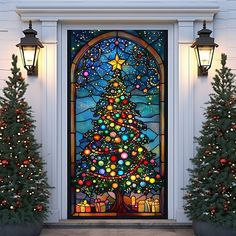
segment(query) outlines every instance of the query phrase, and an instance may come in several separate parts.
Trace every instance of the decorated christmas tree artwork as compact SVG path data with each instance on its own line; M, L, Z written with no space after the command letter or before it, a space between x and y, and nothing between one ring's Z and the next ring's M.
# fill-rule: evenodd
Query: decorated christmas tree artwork
M205 111L205 118L200 135L197 139L198 145L196 156L192 159L193 167L190 171L190 182L186 189L185 200L185 211L192 220L209 222L215 225L236 228L236 91L235 76L226 65L227 55L221 54L221 67L213 78L212 86L213 90Z
M34 134L35 127L31 108L28 104L24 96L28 85L26 83L24 79L21 75L20 70L17 66L17 56L13 55L12 58L12 74L6 82L7 86L3 90L3 95L5 96L0 97L0 225L5 224L16 224L37 221L42 221L46 218L48 209L48 202L49 194L46 174L43 169L43 163L40 157L39 150L40 147L36 141Z
M164 104L163 95L164 85L162 76L163 72L155 60L146 49L131 41L118 36L113 33L109 34L108 40L104 39L104 32L96 32L102 36L103 40L86 49L83 57L76 53L74 61L80 57L79 62L71 64L75 68L74 75L71 85L71 91L75 92L75 98L71 98L72 123L71 142L72 147L71 152L72 163L71 168L72 216L110 217L123 216L163 217L165 213L164 200L166 182L165 177L164 140L164 125L161 121L164 116ZM159 37L161 32L155 32ZM85 35L92 32L87 31ZM72 47L72 56L74 51Z

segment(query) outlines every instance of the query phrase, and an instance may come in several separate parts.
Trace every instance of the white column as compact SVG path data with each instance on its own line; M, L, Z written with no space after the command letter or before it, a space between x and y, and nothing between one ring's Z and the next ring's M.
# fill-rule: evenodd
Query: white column
M175 107L176 112L175 113L177 117L175 124L176 129L175 136L175 144L177 152L175 156L175 182L176 190L175 188L176 196L175 205L176 213L175 217L178 222L189 222L184 212L183 205L184 205L183 196L185 191L180 190L186 186L189 177L187 169L190 167L190 161L189 159L193 157L193 134L194 130L193 121L193 103L194 105L193 96L193 82L194 74L195 70L193 64L193 49L190 47L193 41L194 32L193 27L193 21L178 21L178 38L179 62L178 69L179 67L178 92L178 98L177 107Z
M51 212L48 219L49 222L57 222L60 217L60 212L59 208L61 194L60 189L60 181L58 181L58 172L61 171L60 168L61 163L57 156L57 122L58 118L57 105L57 21L42 21L42 37L41 39L44 46L42 56L42 75L41 73L42 81L42 100L43 98L42 105L42 155L46 162L46 167L49 185L54 188L50 190L51 194L50 199L50 210Z

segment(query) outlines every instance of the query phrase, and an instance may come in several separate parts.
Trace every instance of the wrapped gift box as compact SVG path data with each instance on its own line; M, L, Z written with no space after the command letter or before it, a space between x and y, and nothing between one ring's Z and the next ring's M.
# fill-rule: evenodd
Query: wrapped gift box
M85 201L76 205L76 211L77 213L81 213L85 212L88 213L86 212L91 212L91 206L87 203L86 199Z
M152 207L152 212L160 212L160 204L158 199L157 199L152 202L152 206L151 209Z
M106 212L106 206L105 202L99 202L95 203L96 212Z

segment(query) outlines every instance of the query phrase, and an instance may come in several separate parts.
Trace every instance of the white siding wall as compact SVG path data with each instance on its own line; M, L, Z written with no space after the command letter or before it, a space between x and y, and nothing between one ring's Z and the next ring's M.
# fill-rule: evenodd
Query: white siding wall
M194 89L193 93L194 99L194 122L193 120L194 128L194 135L197 136L203 119L203 108L204 104L208 99L208 95L211 90L211 78L214 74L215 69L220 65L220 53L225 52L228 56L228 64L236 74L236 45L235 41L236 35L236 0L219 0L218 2L220 10L215 17L213 25L212 23L208 24L208 27L213 29L215 40L219 45L216 52L212 68L209 73L209 78L197 78L193 79L193 83ZM2 87L5 86L5 81L10 74L11 60L11 55L14 53L19 55L18 49L15 46L23 36L22 31L28 27L28 24L22 22L19 16L16 12L16 5L27 1L5 0L0 0L0 95L2 95ZM26 96L28 101L33 109L35 118L37 122L36 136L37 136L39 142L42 143L42 102L44 99L42 96L43 92L42 90L43 80L36 77L27 77L26 72L22 65L20 56L19 58L19 66L21 67L23 75L30 86L29 87ZM37 22L33 24L33 28L37 30L40 38L41 38L41 23ZM196 38L197 33L202 27L202 22L198 22L194 24L195 36ZM191 2L191 0L181 0L183 1L173 0L177 4L187 2ZM145 2L145 0L128 0L132 2ZM55 0L55 2L65 2L65 0ZM46 4L47 0L40 0ZM34 2L34 0L28 0L30 3ZM73 0L76 2L85 2L83 1ZM93 1L91 0L87 0L86 2Z

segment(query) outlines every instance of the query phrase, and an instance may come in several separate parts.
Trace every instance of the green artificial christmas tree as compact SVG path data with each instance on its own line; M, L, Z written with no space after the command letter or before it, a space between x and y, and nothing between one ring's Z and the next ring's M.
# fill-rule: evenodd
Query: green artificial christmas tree
M187 187L187 192L184 198L186 201L185 210L187 214L192 220L203 221L218 225L232 228L236 228L236 89L234 76L226 65L227 56L222 53L221 60L222 69L216 71L217 73L213 79L212 85L214 92L210 95L210 99L205 114L206 120L203 124L200 137L197 139L198 145L197 154L192 160L194 169L190 170L191 175L190 179L190 183Z
M31 109L25 99L24 95L28 86L22 77L20 71L17 67L17 56L13 55L12 58L12 77L9 76L9 81L6 81L7 85L3 90L4 97L0 97L0 224L18 224L36 221L41 221L46 217L48 209L47 205L49 196L47 180L45 172L43 170L43 164L39 154L39 146L34 137L34 131L35 127Z
M146 125L140 120L135 117L141 116L136 109L136 104L130 100L132 95L126 92L126 87L120 72L121 68L114 67L114 75L106 87L102 97L96 105L93 115L99 118L93 121L94 128L85 133L82 142L88 143L82 153L81 165L77 166L79 174L73 179L76 189L89 195L94 193L101 194L106 190L115 193L115 202L111 207L110 212L124 213L133 211L124 202L125 194L130 192L141 193L149 193L153 190L157 191L163 187L163 178L158 171L159 166L155 159L156 154L146 148L144 145L150 142L149 138L141 131L147 129Z

